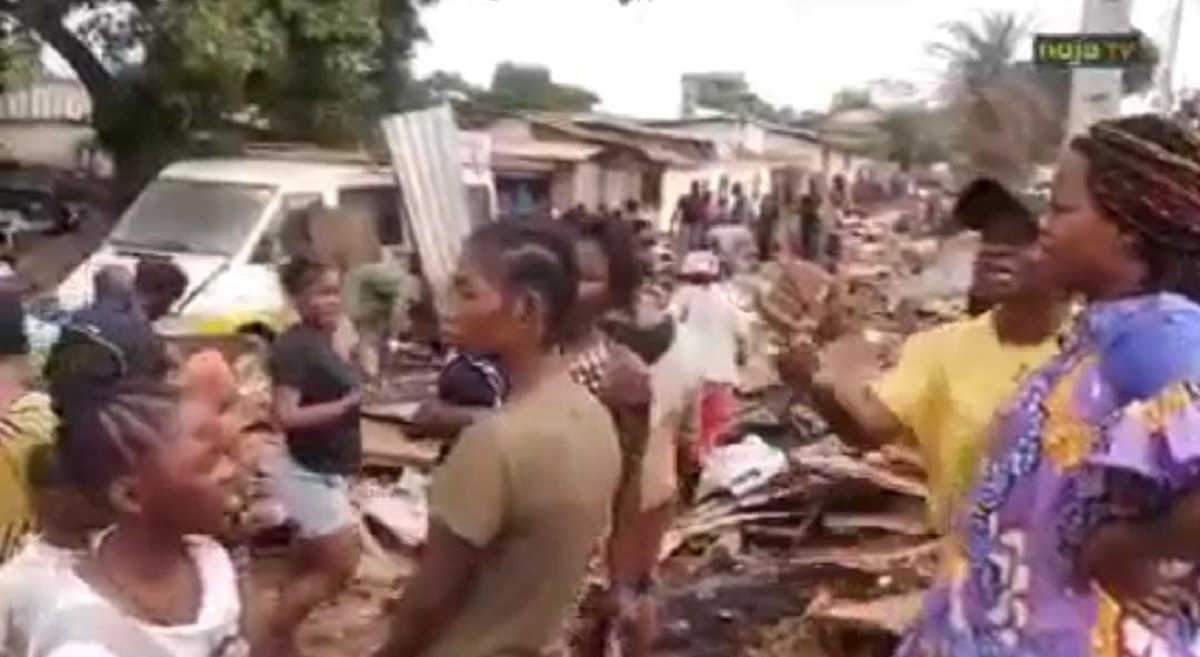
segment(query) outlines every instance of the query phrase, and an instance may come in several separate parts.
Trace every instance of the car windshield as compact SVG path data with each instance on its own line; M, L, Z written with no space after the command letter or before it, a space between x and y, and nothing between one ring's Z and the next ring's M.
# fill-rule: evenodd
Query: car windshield
M218 182L158 179L149 184L119 222L109 240L115 247L232 256L245 244L275 192L275 187Z

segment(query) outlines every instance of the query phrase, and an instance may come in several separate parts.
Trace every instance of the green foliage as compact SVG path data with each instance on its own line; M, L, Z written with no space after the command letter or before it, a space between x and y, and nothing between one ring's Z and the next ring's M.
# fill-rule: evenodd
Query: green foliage
M590 91L577 86L555 83L548 68L532 65L522 65L506 62L495 67L490 87L483 99L483 103L498 110L523 110L579 112L590 111L599 101L599 97Z
M12 20L0 16L0 91L26 84L36 77L40 68L39 56L40 52L40 45L31 33Z
M948 157L947 136L942 128L945 119L944 111L918 106L908 106L891 109L885 112L879 128L884 136L886 155L889 160L898 163L904 171L916 166L923 166L943 161Z
M165 161L188 153L225 148L247 133L285 139L337 144L357 141L366 131L371 111L378 107L382 7L378 0L55 0L0 0L0 15L19 22L65 56L93 97L94 119L100 141L114 156L120 173L134 177L133 186ZM81 25L68 30L64 20L75 11L87 8L87 18ZM404 5L423 0L395 0Z
M92 95L95 123L101 144L112 153L125 184L135 187L164 161L195 152L228 149L246 134L342 146L368 139L375 115L415 104L427 95L413 84L409 70L415 44L425 38L418 11L437 0L0 0L0 85L36 71L38 49L43 42L62 54ZM597 102L594 94L580 88L554 84L517 66L499 85L491 103L511 107L587 109ZM511 91L513 86L534 94L527 102ZM66 27L67 16L85 18Z
M1022 50L1029 42L1029 23L1008 12L983 13L974 21L958 21L945 26L942 39L930 45L930 51L946 62L944 84L956 129L952 141L956 151L963 156L963 166L976 172L987 172L1019 183L1028 176L1035 164L1053 158L1057 153L1069 108L1071 91L1071 72L1066 69L1036 66L1027 60ZM1143 34L1139 33L1143 55L1137 63L1122 72L1124 94L1138 93L1147 89L1153 82L1159 58L1158 48Z
M851 88L846 88L835 93L830 104L830 111L833 112L856 109L860 109L872 107L871 92L865 89Z
M691 101L694 106L716 111L731 115L775 121L785 121L795 112L777 108L763 99L751 89L748 83L743 77L717 74L712 76L698 75L692 76L692 90L694 95Z
M947 63L947 82L954 86L977 90L1004 77L1018 57L1020 48L1029 37L1029 21L1007 12L992 12L979 15L977 21L955 21L943 25L943 39L929 44L929 52Z
M593 109L599 102L599 97L591 91L577 86L555 82L549 70L541 66L517 64L506 62L496 66L489 88L483 88L470 83L456 73L437 71L415 84L408 100L413 107L443 102L452 102L488 110L509 111L585 112Z

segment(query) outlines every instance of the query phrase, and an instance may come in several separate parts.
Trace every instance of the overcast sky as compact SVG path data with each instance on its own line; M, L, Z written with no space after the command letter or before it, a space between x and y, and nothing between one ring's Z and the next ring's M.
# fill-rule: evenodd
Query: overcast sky
M1032 18L1039 31L1068 32L1079 30L1082 0L641 0L622 8L616 0L442 0L424 16L432 40L418 52L417 67L422 73L434 70L458 71L474 83L486 84L496 63L504 61L546 64L557 80L585 86L601 96L605 110L638 116L663 117L678 113L681 73L705 71L739 71L745 73L755 91L773 103L804 109L824 109L836 90L886 76L927 83L935 77L937 62L926 55L926 44L937 36L940 24L987 10L1009 10ZM1183 82L1200 85L1200 2L1193 2L1186 19L1179 62L1194 62L1192 70L1180 72ZM1135 0L1134 23L1153 37L1162 37L1169 0Z

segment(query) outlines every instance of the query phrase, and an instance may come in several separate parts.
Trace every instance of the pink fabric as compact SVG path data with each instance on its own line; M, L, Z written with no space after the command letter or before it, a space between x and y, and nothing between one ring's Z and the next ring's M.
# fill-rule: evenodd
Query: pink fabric
M701 400L699 439L696 446L696 457L699 462L717 446L733 424L736 407L736 400L733 385L709 382L704 384Z

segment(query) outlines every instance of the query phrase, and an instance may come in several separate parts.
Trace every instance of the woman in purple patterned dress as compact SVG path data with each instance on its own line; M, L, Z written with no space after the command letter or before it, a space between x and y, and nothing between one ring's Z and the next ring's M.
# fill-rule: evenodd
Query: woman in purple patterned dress
M1200 139L1161 118L1142 116L1102 122L1074 141L1061 160L1042 242L1041 273L1088 300L1060 356L1028 379L1007 412L998 417L991 451L950 543L945 573L898 652L901 657L1184 657L1196 636L1197 583L1192 567L1200 557L1200 307L1192 300L1200 298Z

